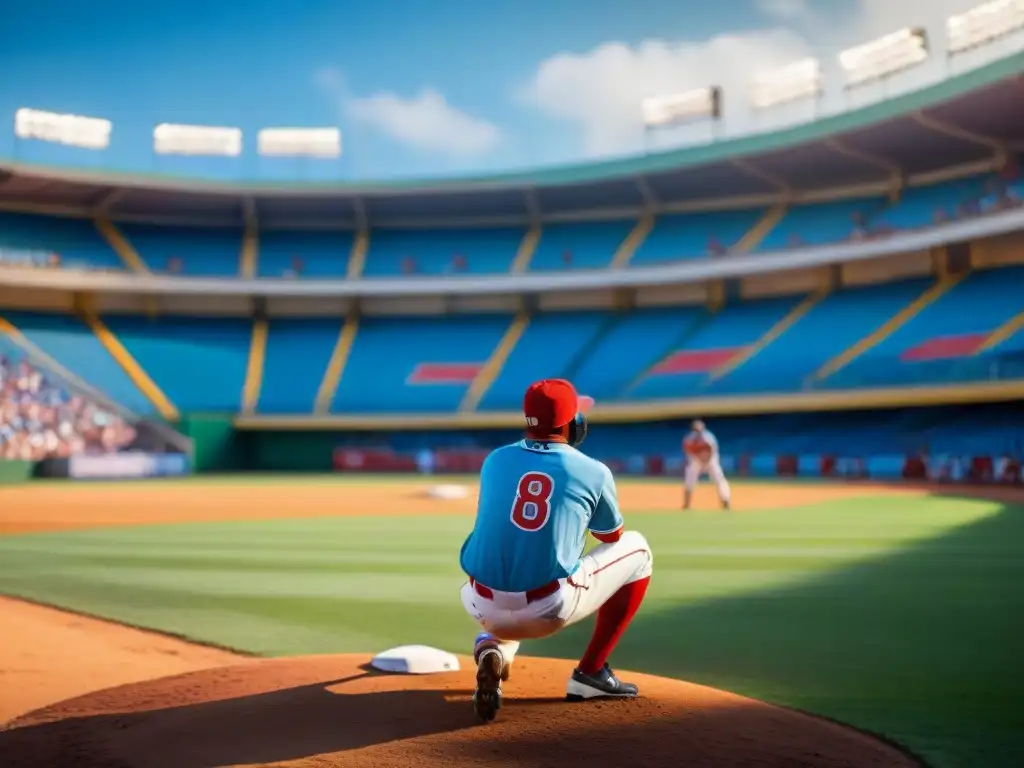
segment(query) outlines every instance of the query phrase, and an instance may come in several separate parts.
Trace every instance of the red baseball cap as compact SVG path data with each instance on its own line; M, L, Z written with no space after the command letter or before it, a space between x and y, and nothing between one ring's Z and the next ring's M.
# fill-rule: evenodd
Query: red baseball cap
M586 413L594 404L594 398L578 395L574 386L566 379L544 379L531 384L525 393L523 409L528 429L535 432L544 433L552 432L570 422L576 417L577 413Z

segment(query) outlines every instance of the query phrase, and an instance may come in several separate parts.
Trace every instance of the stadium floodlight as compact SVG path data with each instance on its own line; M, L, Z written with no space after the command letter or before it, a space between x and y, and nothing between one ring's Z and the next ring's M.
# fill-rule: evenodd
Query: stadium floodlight
M947 18L947 54L952 55L970 50L1008 35L1024 27L1024 0L993 0L958 15Z
M671 95L644 99L642 107L644 121L647 128L680 124L709 118L717 119L721 116L722 88L713 86Z
M750 97L751 105L757 109L767 108L820 95L822 91L822 77L819 60L812 58L807 58L790 64L778 69L759 74L753 80Z
M886 78L901 71L908 69L926 60L929 54L927 35L923 28L906 28L897 32L891 33L868 43L845 50L839 54L839 63L847 74L846 88L850 88Z
M341 156L341 134L338 128L265 128L259 131L257 138L258 153L265 156L294 157L301 156L323 158L331 158Z
M154 130L154 151L159 154L202 155L237 156L242 152L242 132L240 128L186 125L164 123L156 126Z
M112 122L105 119L50 112L27 108L19 108L15 114L15 135L22 139L32 139L95 150L106 149L109 145L112 128Z

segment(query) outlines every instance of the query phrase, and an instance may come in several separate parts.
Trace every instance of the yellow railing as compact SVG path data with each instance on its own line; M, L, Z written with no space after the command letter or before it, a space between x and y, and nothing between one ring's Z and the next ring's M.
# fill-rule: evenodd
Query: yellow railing
M518 248L510 269L511 273L516 274L525 273L528 269L540 240L541 236L541 229L539 225L536 225L527 230L522 239Z
M529 317L525 312L521 312L514 319L486 362L468 387L459 408L459 412L468 412L475 411L481 401L500 373L512 351L524 332L529 322Z
M339 334L317 393L314 408L315 414L328 414L341 380L359 327L359 315L354 309L348 315L339 329Z
M744 348L726 362L710 372L709 381L717 381L743 365L784 333L807 314L823 299L828 295L828 290L820 290L808 296L762 335L755 343Z
M126 268L137 273L148 273L150 270L140 255L124 234L108 219L99 216L94 222L96 228L119 257Z
M788 211L789 206L783 202L769 209L765 214L739 241L733 250L739 253L749 253L758 247L764 239L785 216Z
M350 279L357 279L362 277L365 267L369 244L369 233L365 231L361 231L356 234L350 253L347 268L347 277Z
M111 356L121 367L139 390L143 393L161 416L168 421L176 421L179 417L179 412L160 388L150 377L115 335L91 308L80 304L77 309L79 315Z
M990 334L982 345L976 350L975 354L980 354L991 350L1011 337L1024 328L1024 311L1022 311L996 329Z
M627 266L637 250L643 243L653 228L655 223L654 215L646 214L639 219L636 224L619 246L613 256L610 266L614 268L623 268Z
M812 380L821 380L835 373L883 341L957 284L962 281L964 275L947 275L938 279L933 285L875 330L827 362L811 376Z
M254 222L248 222L244 231L240 253L239 274L244 279L251 279L256 277L258 269L259 239L259 233L258 228Z
M268 320L264 317L254 318L245 380L243 386L241 411L245 414L254 414L259 400L262 385L268 333Z

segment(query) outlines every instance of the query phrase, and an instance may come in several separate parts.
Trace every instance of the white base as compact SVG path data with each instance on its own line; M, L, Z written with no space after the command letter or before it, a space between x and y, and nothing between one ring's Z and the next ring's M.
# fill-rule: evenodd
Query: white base
M442 500L457 500L466 498L469 494L469 490L465 486L455 485L436 485L428 489L427 494L430 498Z
M431 674L460 671L459 659L453 654L434 648L422 645L407 645L383 651L372 659L371 666L381 671L405 674Z

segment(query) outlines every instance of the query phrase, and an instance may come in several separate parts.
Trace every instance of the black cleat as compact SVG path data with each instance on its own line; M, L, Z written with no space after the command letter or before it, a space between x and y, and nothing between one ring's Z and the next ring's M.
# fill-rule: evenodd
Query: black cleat
M484 649L479 655L476 690L473 698L474 708L477 714L483 721L488 722L494 720L502 700L501 682L505 673L502 654L497 648Z
M724 510L730 510L731 508L731 502L727 500L723 500L722 502L721 500L721 508Z
M593 675L584 674L578 668L574 670L568 682L566 700L571 701L582 701L588 699L605 697L630 698L638 696L638 687L634 684L619 680L606 663L601 670Z

